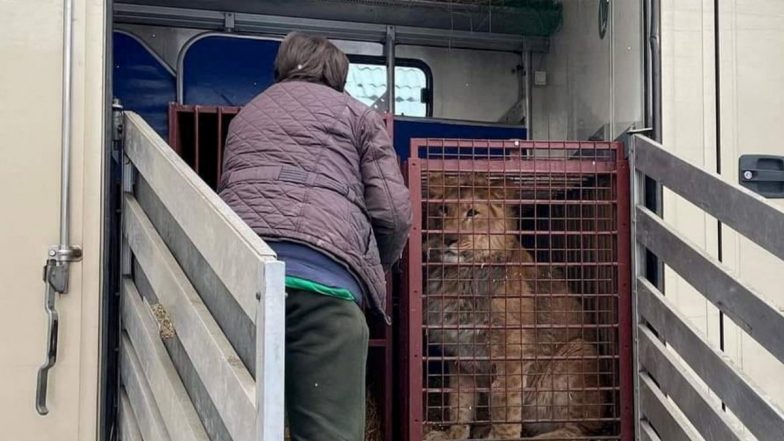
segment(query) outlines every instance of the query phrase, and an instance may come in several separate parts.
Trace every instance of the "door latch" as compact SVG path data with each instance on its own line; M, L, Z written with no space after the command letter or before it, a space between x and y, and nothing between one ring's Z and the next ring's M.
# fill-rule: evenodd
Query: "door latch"
M784 156L762 155L741 155L739 162L739 184L767 198L784 198Z
M43 269L44 293L44 307L47 317L47 342L45 360L38 370L36 396L36 410L41 415L48 415L47 401L48 379L48 372L55 365L57 358L59 322L59 315L56 309L56 299L58 294L64 294L68 292L70 271L69 270L70 262L81 260L81 249L77 247L63 249L55 248L50 250L46 263Z

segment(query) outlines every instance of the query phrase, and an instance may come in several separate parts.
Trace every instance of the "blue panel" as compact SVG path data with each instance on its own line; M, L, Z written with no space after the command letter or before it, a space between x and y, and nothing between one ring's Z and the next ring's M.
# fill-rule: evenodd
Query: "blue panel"
M524 127L461 123L448 122L441 120L417 119L418 120L396 118L394 125L394 143L395 149L402 159L407 159L410 155L410 139L415 138L442 138L465 139L492 139L496 140L509 139L526 139L527 131Z
M212 35L195 41L187 50L183 60L182 72L183 90L183 100L185 104L242 106L268 87L274 83L274 61L280 43L276 41L242 38L228 36Z
M164 139L168 139L168 107L169 103L176 100L176 85L175 78L166 66L143 45L134 38L124 33L113 32L113 96L119 98L125 109L136 112L148 122Z

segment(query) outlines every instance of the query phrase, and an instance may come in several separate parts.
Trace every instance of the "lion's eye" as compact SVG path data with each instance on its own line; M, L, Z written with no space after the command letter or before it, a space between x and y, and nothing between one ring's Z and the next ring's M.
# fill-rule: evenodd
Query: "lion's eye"
M446 207L444 206L439 206L436 211L436 214L439 216L444 216L446 215L448 211Z
M477 209L472 208L468 210L466 214L467 217L474 217L480 213L476 210Z

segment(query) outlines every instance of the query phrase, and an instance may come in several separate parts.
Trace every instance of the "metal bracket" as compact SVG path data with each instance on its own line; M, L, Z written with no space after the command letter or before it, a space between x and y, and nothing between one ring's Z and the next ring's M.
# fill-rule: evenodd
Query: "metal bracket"
M82 251L80 247L76 246L71 246L67 247L51 247L48 252L49 259L59 263L77 262L82 260Z
M233 32L235 29L235 13L231 12L226 12L222 15L224 15L224 28L225 32Z
M633 146L631 140L632 137L637 134L644 134L653 132L653 128L635 128L634 124L616 139L624 142L624 154L627 159L632 155Z

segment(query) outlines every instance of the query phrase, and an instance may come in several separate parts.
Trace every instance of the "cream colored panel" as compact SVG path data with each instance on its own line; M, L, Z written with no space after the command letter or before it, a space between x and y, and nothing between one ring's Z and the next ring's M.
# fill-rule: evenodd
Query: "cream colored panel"
M0 305L0 439L11 441L62 441L95 439L97 420L101 211L104 74L104 2L96 0L75 0L74 19L74 96L72 184L72 241L83 246L85 260L73 266L70 293L58 299L61 324L57 366L50 372L49 415L41 418L35 411L35 383L37 370L44 357L46 329L41 274L47 248L58 242L58 232L62 35L62 2L55 0L3 0L0 4L0 144L0 200L3 214L0 218L0 242L4 251L0 256L0 280L3 284Z
M738 157L743 154L767 154L784 155L784 50L784 2L777 0L723 0L720 15L721 59L722 174L729 182L738 182ZM747 283L779 306L784 308L784 264L748 240L725 228L724 233L724 261ZM780 405L784 407L784 366L730 322L725 333L727 351L751 378L763 387L768 395ZM773 200L777 204L784 205L781 200Z
M599 0L571 0L563 2L563 23L560 30L551 38L549 51L542 57L534 57L534 69L547 72L547 86L533 88L533 112L532 123L534 139L586 139L602 129L610 129L612 110L612 29L610 28L603 39L599 38L598 23Z
M713 43L713 0L662 0L662 74L663 144L679 156L694 164L710 170L715 170L715 89ZM714 255L717 250L717 222L693 205L668 191L664 192L664 218L684 235ZM702 296L669 268L665 273L665 287L667 296L672 298L683 313L718 346L718 311Z

